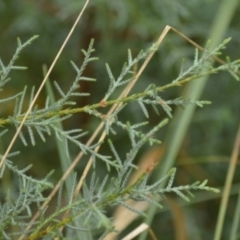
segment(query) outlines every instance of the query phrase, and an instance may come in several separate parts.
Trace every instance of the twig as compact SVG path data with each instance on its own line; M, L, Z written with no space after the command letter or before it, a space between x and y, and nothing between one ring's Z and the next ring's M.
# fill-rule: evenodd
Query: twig
M86 1L82 9L77 18L70 31L63 43L54 60L51 65L42 82L36 94L27 111L20 125L17 130L2 159L0 163L0 169L3 164L12 147L22 128L24 124L36 101L45 83L49 77L49 76L59 57L70 38L77 25L81 18L83 13L85 10L89 2L89 0L86 0ZM38 212L33 218L30 223L34 222L36 218L40 217ZM31 228L31 224L29 224L26 230L30 229ZM24 238L24 235L23 235L18 239L21 240Z

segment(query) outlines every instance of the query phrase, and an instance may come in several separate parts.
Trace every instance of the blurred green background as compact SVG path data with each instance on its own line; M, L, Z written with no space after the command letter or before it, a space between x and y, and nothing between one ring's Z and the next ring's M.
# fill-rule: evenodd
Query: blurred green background
M81 91L91 92L91 97L77 99L79 107L100 101L108 87L109 80L105 68L105 62L109 63L116 77L119 74L123 63L127 60L127 51L130 47L134 55L150 46L158 37L166 25L172 26L202 46L208 39L210 28L219 5L220 1L214 0L191 1L185 0L152 0L144 1L116 0L112 1L102 0L92 0L89 5L61 57L50 76L50 80L57 80L63 88L67 88L71 83L75 74L70 64L70 59L81 66L82 56L80 49L87 48L91 38L95 39L95 56L99 56L99 61L89 65L85 72L85 76L97 78L97 83L87 82L81 83ZM1 93L2 98L22 90L25 85L38 87L43 79L42 68L43 64L50 65L84 3L78 0L67 1L59 0L51 1L47 0L29 1L0 0L0 56L5 65L11 59L16 47L16 38L20 37L23 42L34 35L41 35L38 39L24 50L17 61L17 65L28 66L28 71L18 71L11 74L12 80ZM240 117L239 96L239 84L228 73L213 75L208 81L201 99L212 101L212 105L208 105L201 109L197 109L176 161L179 166L176 184L184 184L209 178L211 186L222 186L225 179L227 167ZM162 44L135 87L134 92L142 91L151 83L158 85L163 85L170 82L177 77L184 57L187 62L192 60L194 53L194 47L175 34L171 32L164 40ZM24 167L29 164L34 164L30 174L41 178L53 168L57 170L55 175L57 180L62 172L59 167L59 159L54 141L50 141L46 144L39 139L38 144L33 146L24 147L19 140L14 146L14 150L21 150L21 157L16 158L17 166ZM218 212L219 198L194 204L184 209L188 239L212 239ZM238 7L225 37L233 37L224 54L234 60L239 58L240 33L239 29L240 7ZM176 239L173 231L174 227L171 211L166 211L157 215L152 226L155 233L163 239ZM84 129L88 129L90 133L95 129L97 121L84 114L78 114L64 124L64 128L69 129L79 126ZM140 122L145 120L140 108L132 103L122 118L134 122ZM127 136L123 133L114 138L115 145L122 147L119 151L125 152L128 148ZM183 88L169 90L163 93L163 99L171 99L181 96ZM13 102L8 102L0 110L0 119L9 116L13 110ZM236 195L232 194L226 220L230 220L235 207ZM14 133L13 128L11 133L1 141L1 152L7 147ZM153 115L151 124L156 124L167 115L162 111L160 116ZM227 239L231 225L230 221L226 221L223 239ZM46 95L43 91L37 103L43 107ZM164 140L167 127L159 133L159 139ZM86 164L83 160L78 167L79 172ZM77 149L72 148L72 158L77 154ZM108 147L103 147L102 152L108 151ZM240 180L236 174L235 183ZM191 159L191 164L186 163Z

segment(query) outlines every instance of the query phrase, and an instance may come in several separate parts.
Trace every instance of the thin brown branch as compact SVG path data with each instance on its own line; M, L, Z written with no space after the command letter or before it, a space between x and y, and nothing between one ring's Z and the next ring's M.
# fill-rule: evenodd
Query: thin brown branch
M221 239L221 235L223 227L223 224L225 219L225 215L229 198L232 185L232 183L236 167L240 149L240 123L234 144L234 145L232 153L228 170L225 183L223 192L223 196L221 200L220 209L218 218L217 225L215 233L214 239Z
M86 1L76 20L71 29L69 33L63 43L55 58L52 63L43 80L36 94L27 111L23 119L14 136L0 163L0 169L3 164L13 145L21 130L23 126L37 99L45 83L49 77L50 74L57 61L63 50L70 38L75 29L83 14L89 2L89 0L86 0ZM31 223L35 221L39 216L39 211L33 218L26 229L27 230L29 230L31 227ZM54 196L57 191L56 189L56 192L50 196L49 195L50 199ZM20 240L24 239L24 235L23 235L18 239ZM42 210L47 204L47 202L45 202L45 206L43 203ZM58 187L59 189L60 185L60 183Z

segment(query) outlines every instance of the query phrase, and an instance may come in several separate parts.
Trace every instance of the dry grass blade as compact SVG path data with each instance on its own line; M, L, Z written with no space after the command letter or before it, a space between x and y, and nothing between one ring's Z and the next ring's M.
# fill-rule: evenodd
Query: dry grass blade
M43 80L36 94L27 111L20 125L17 130L2 159L0 163L0 169L3 164L12 147L22 128L24 123L33 107L33 106L41 91L44 86L45 83L49 77L50 74L57 61L63 50L70 38L77 25L81 18L89 2L89 0L86 0L86 1L76 20L71 29L69 33L63 43L57 54ZM39 218L39 213L34 216L34 218L30 221L33 222L38 216ZM22 236L18 239L20 240L24 238L24 236ZM26 229L30 229L31 224L28 225L30 226Z
M234 176L234 174L236 167L240 149L240 124L238 130L232 153L228 170L224 188L223 192L223 196L221 201L219 214L218 218L217 225L215 233L214 240L218 240L221 239L221 235L227 207L228 201L229 198L232 185L232 181Z
M61 54L64 48L69 40L79 21L88 4L89 0L86 0L86 2L81 11L69 33L58 52L50 67L38 90L35 95L33 100L30 105L17 130L8 147L1 160L0 164L0 168L1 168L5 160L17 138L25 122L35 103L41 91L45 84L45 83L49 77L50 74L57 61Z
M152 230L146 223L143 223L136 228L130 233L121 240L130 240L137 236L146 230L148 230L149 234L150 235L152 240L158 240L159 238L158 239Z
M136 83L142 73L146 67L156 51L165 37L168 32L171 28L170 26L166 26L162 33L161 34L156 44L156 50L152 51L146 59L137 73L135 77L127 86L120 95L119 98L119 99L127 96L128 94ZM75 194L77 194L80 190L84 180L92 164L92 158L90 158L82 176L77 187ZM107 116L111 115L112 113L122 106L122 103L118 104L116 104L112 106L112 107L107 114ZM103 132L98 142L99 142L103 141L107 133ZM98 147L94 150L97 152L98 151L100 147Z
M174 31L176 33L192 45L196 47L198 50L203 51L204 51L204 48L197 44L197 43L190 39L186 36L174 28L171 28L173 32ZM217 57L213 56L212 58L217 62L222 65L227 63L221 59Z
M141 233L149 228L149 226L147 224L143 223L135 229L121 240L130 240L137 236Z
M128 94L136 83L142 73L153 56L156 51L156 50L151 52L142 65L135 77L127 86L120 95L119 98L119 99L127 96ZM82 177L79 183L78 187L78 191L79 191L86 176L92 164L92 159L90 159L87 166L86 167ZM162 33L161 34L156 44L156 49L158 48L168 32L171 28L170 26L166 26ZM108 113L107 116L111 115L112 113L122 106L122 103L118 104L116 104L112 106L112 107ZM105 131L101 136L99 140L99 142L103 141L106 135ZM99 150L99 147L98 147L94 150L97 151Z

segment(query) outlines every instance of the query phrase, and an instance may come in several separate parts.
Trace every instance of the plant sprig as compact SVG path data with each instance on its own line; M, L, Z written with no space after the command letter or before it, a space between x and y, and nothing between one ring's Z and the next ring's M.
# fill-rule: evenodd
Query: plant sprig
M151 105L158 114L160 106L171 119L171 105L178 105L185 107L191 103L201 107L209 102L190 99L177 98L166 100L162 98L161 93L168 88L177 87L206 75L210 75L222 71L229 71L235 78L240 65L240 60L229 62L223 65L209 68L208 62L223 49L229 40L229 38L212 51L206 50L200 58L197 49L193 63L188 69L182 68L176 79L164 86L156 86L152 84L141 92L116 99L110 99L113 93L120 87L132 81L134 73L132 69L135 64L144 59L155 50L156 44L145 51L141 51L134 59L130 50L128 50L128 60L123 66L120 74L116 79L113 75L110 67L107 63L106 68L110 81L108 90L101 102L79 108L71 108L76 104L75 97L85 97L90 93L80 92L80 81L96 81L83 75L84 70L89 63L98 59L91 56L94 51L92 40L87 50L82 51L84 58L80 68L74 62L70 62L77 75L66 92L58 83L53 82L60 99L51 104L48 97L46 99L44 108L39 109L37 105L31 110L24 124L28 131L32 145L37 144L35 136L36 132L43 141L47 141L46 135L55 134L58 140L64 142L65 150L68 156L70 156L68 144L72 143L76 145L80 151L92 157L94 165L92 177L89 184L85 181L82 193L82 198L75 200L73 196L73 190L68 203L62 207L62 188L60 188L56 211L50 215L45 214L46 209L41 209L41 203L46 200L43 195L43 191L52 187L48 180L49 176L42 180L36 180L26 175L30 167L20 170L14 166L12 161L6 159L0 173L1 177L7 168L19 178L19 195L15 202L8 196L2 207L2 213L4 217L0 220L4 223L1 227L2 236L9 240L12 235L26 234L30 240L42 237L63 237L59 228L66 226L73 229L72 223L79 217L88 230L95 229L90 223L98 223L97 228L104 228L104 234L115 230L111 220L105 213L105 208L121 205L138 214L144 215L144 213L135 209L128 204L126 200L145 201L162 208L160 203L154 200L153 195L164 196L171 192L176 194L184 200L189 201L192 191L199 190L218 192L218 190L207 186L207 181L199 182L183 186L173 186L176 169L172 169L163 177L154 183L148 184L149 174L154 167L150 165L134 184L128 185L131 174L137 167L134 162L139 151L147 142L149 145L162 143L153 135L168 123L168 119L161 121L146 133L141 130L148 122L133 123L121 121L119 117L123 109L127 107L128 103L135 102L139 104L146 118L150 117L147 106ZM89 133L82 129L73 129L65 130L59 129L55 123L65 121L77 112L84 112L96 117L104 123L105 131L109 138L108 142L111 154L104 155L94 150L103 142L95 143L89 146L82 142L82 138ZM15 107L12 115L7 118L0 119L0 126L11 124L18 128L25 114L23 107L26 100L27 87L24 87L23 91L0 101L2 103L15 99ZM14 66L15 61L23 48L33 41L37 37L33 37L23 45L19 39L16 52L6 68L0 59L0 81L3 86L11 79L7 77L12 70L23 70L23 67ZM111 134L117 134L116 126L127 132L130 140L129 149L125 158L121 156L111 139ZM20 230L12 234L7 233L7 229L13 223L20 228L28 224L24 221L29 219L32 213L30 208L30 204L36 204L40 214L40 219L32 223L33 229L25 232ZM97 163L96 159L103 161L108 171L114 168L117 174L110 182L108 174L101 182L95 171ZM122 106L107 116L101 113L101 109L121 102ZM35 93L34 86L31 90L29 106L33 100ZM28 143L22 131L19 136L24 144ZM58 219L62 214L72 210L71 215ZM7 130L0 132L0 138L6 134ZM161 186L163 182L167 182L166 187ZM16 153L12 153L7 156L11 157ZM76 177L73 184L74 189L76 182ZM81 232L85 229L76 228Z

